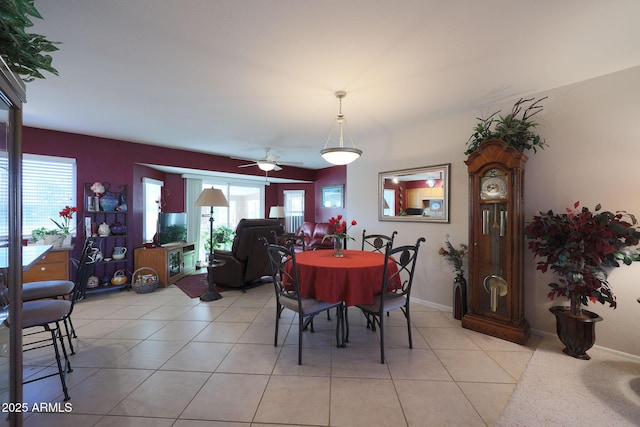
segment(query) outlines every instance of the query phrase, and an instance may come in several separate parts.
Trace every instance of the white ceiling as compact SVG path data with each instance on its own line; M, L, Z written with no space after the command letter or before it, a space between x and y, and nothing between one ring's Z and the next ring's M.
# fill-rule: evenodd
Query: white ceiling
M357 147L368 138L464 111L485 112L488 104L514 101L519 97L640 65L640 1L636 0L319 0L235 0L35 0L44 21L37 20L30 31L62 43L52 62L61 75L28 83L23 123L30 126L251 159L262 158L268 146L281 162L302 162L304 167L315 169L330 166L319 156L339 107L334 91L347 90L342 108Z

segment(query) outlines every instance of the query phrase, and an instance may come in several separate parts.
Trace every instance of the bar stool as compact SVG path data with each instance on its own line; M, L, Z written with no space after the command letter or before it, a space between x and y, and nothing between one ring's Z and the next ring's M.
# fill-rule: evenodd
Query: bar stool
M72 342L72 338L77 338L74 326L70 316L75 303L82 295L86 287L86 283L93 267L95 260L91 258L92 248L95 246L93 240L87 239L83 247L79 261L76 261L77 267L75 283L71 281L61 280L55 280L32 282L24 283L22 287L23 293L22 302L35 301L45 299L53 299L68 298L71 302L71 307L68 315L62 319L65 329L65 336L67 336L71 355L75 354L75 350Z
M22 313L22 329L42 327L45 331L50 333L50 339L38 339L34 341L23 344L23 352L30 351L50 346L54 347L55 356L58 372L31 379L23 382L25 384L57 375L61 376L60 377L65 402L70 399L67 388L66 381L66 373L72 372L64 342L64 338L60 330L60 322L64 320L70 313L72 304L71 301L63 299L44 299L42 300L23 302ZM23 335L27 337L42 333L42 331L34 331ZM65 362L65 366L63 367L60 354L61 347ZM60 348L57 345L59 340Z

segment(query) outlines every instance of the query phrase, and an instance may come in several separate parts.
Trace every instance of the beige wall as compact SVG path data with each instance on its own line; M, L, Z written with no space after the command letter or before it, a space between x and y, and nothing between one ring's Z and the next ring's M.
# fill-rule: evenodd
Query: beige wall
M436 253L448 233L455 244L468 241L467 182L465 144L479 115L490 113L498 109L508 113L515 99L509 99L506 103L401 130L390 135L355 142L364 152L363 157L347 168L347 186L363 190L348 192L347 201L348 218L358 220L360 229L385 233L398 230L398 244L413 243L419 235L427 238L426 244L422 246L413 297L444 307L451 307L452 268ZM577 201L592 209L598 202L607 210L625 210L640 216L639 178L640 136L640 66L630 69L535 95L550 97L544 101L544 111L537 116L539 134L547 140L549 147L535 154L530 152L525 175L526 221L539 211L562 210ZM377 218L377 174L381 171L431 165L451 162L450 224L379 222ZM640 263L612 270L609 279L619 304L615 310L599 304L592 304L588 307L605 319L597 325L597 345L640 356L640 334L637 327L640 316L640 305L635 301L640 295ZM555 319L548 311L549 305L567 302L563 300L547 301L548 283L556 278L549 273L543 275L535 270L535 263L527 249L525 256L526 317L534 330L555 333Z

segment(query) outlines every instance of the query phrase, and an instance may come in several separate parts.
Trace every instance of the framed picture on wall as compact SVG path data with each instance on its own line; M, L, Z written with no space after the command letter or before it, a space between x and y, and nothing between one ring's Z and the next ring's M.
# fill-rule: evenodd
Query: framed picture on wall
M322 207L327 208L343 208L343 186L331 186L322 188Z

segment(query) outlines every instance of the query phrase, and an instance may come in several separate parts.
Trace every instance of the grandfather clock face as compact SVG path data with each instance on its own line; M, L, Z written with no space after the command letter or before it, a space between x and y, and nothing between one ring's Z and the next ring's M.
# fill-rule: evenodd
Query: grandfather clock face
M478 271L482 286L479 293L478 310L485 313L494 313L498 315L506 315L506 300L509 290L506 265L507 259L508 205L505 200L508 196L507 175L499 169L490 169L481 176L479 190L480 194L481 232L478 241L479 267Z

